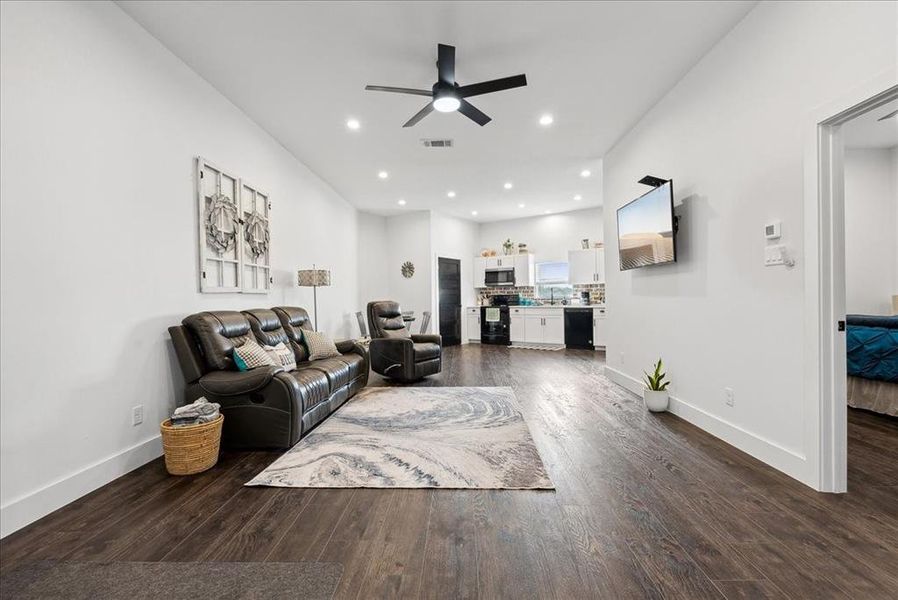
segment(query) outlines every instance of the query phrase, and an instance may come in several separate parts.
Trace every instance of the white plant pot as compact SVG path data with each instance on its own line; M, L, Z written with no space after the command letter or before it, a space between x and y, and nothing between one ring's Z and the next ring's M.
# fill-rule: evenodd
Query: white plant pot
M663 412L667 410L669 406L669 395L666 390L658 391L651 390L644 388L643 392L645 405L648 410L652 412Z

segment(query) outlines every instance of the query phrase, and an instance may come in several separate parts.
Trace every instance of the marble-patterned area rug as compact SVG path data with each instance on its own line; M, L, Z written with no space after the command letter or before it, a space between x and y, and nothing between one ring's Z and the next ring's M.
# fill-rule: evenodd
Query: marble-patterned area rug
M367 388L348 402L284 455L245 485L252 486L346 488L458 488L508 489L554 489L511 387L472 387L418 388Z

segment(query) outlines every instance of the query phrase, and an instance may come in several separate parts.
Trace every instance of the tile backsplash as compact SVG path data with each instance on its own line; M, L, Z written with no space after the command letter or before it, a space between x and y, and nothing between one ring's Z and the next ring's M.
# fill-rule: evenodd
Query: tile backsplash
M535 297L535 287L490 287L488 288L478 288L475 290L477 299L481 300L481 304L485 304L488 299L496 295L507 295L516 294L522 297L531 299ZM583 291L590 291L590 304L603 304L605 299L605 288L604 284L578 284L574 286L574 296L578 296Z

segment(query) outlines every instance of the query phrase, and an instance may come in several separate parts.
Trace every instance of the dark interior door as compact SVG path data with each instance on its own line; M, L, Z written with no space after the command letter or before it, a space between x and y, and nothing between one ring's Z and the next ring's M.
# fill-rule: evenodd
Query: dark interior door
M439 311L439 332L442 337L442 345L457 345L461 343L461 291L460 260L440 257L438 261Z

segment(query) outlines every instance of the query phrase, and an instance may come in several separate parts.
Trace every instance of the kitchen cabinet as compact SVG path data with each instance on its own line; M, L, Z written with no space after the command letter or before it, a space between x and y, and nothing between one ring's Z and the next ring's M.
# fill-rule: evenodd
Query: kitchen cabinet
M535 267L534 256L531 254L520 254L513 257L515 276L515 283L517 287L531 287L535 285Z
M571 284L592 284L605 283L604 248L593 248L585 250L573 250L568 252L569 262L569 275Z
M524 343L564 345L564 324L563 309L525 309L524 316Z
M471 341L480 341L480 326L481 312L479 307L470 307L466 309L465 316L468 339Z
M484 257L474 257L473 280L474 278L473 284L475 288L482 288L486 287L485 282L485 274L487 262L488 259Z
M595 347L606 348L607 332L607 320L606 309L603 307L597 307L593 309L594 319L593 343Z
M515 258L514 254L509 256L486 257L486 269L495 269L500 268L509 269L514 268L515 264L514 262Z
M517 308L510 308L510 341L513 343L523 343L526 339L526 334L525 309Z

